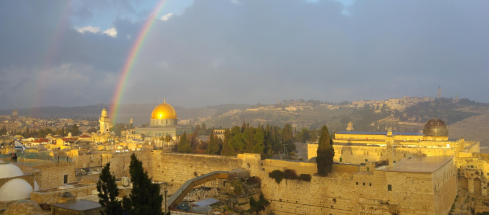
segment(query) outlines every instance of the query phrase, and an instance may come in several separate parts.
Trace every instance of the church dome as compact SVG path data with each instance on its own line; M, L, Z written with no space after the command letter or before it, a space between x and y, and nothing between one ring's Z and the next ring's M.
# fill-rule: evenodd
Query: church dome
M153 110L151 117L151 119L177 119L177 115L173 107L170 105L166 103L163 103L159 105Z
M7 178L21 176L23 175L23 173L20 168L15 165L11 164L0 164L0 179L5 178Z
M437 137L444 136L448 136L448 127L445 122L441 121L443 120L438 119L434 118L436 119L431 119L428 121L426 123L423 130L423 135L426 136L433 136Z

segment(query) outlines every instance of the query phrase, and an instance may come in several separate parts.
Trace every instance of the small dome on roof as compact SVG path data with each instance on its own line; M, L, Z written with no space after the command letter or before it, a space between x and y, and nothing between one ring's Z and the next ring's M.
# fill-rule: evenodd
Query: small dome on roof
M439 119L435 118L434 119L430 119L430 120L426 122L423 131L423 135L426 136L436 136L434 137L441 136L448 136L448 127L445 122Z
M11 164L1 164L0 162L0 179L3 178L8 178L12 177L21 176L23 175L23 173L21 169L15 165Z
M30 195L33 190L32 186L26 181L23 179L19 178L15 178L15 179L10 180L6 183L0 188L0 201L13 201L30 198Z

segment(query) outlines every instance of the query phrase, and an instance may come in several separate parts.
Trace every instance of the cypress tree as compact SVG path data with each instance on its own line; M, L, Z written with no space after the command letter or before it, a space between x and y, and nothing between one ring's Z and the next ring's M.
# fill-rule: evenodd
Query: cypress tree
M98 192L99 202L102 207L105 207L105 211L100 213L108 215L119 215L123 213L123 209L120 201L115 198L119 195L119 190L116 183L115 176L111 175L110 170L110 163L107 163L100 174L99 179L96 186Z
M333 161L334 153L333 142L330 136L327 128L325 124L322 128L322 130L321 135L318 143L317 156L316 160L317 160L318 175L323 177L328 175L332 170Z
M163 197L160 193L160 186L157 184L153 184L146 171L143 170L142 162L138 160L134 153L131 156L130 170L130 174L133 187L131 192L128 197L124 197L123 202L123 208L127 211L129 215L137 215L144 214L159 215L163 214L162 209L162 205Z
M223 147L222 150L221 154L224 155L233 155L233 153L230 147L229 148L229 144L231 133L229 129L226 129L224 133Z
M219 146L215 136L214 133L214 129L213 129L210 134L209 143L207 149L207 154L217 154L219 150Z
M187 136L185 131L181 136L180 139L178 146L178 151L182 153L191 153L192 151L190 143L187 139Z

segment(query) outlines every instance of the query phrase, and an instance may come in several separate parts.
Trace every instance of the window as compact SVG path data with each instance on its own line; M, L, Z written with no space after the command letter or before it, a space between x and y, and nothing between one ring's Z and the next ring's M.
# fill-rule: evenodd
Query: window
M342 158L340 158L340 162L342 162ZM489 176L489 173L488 174Z
M65 184L68 183L68 175L64 175L64 182Z
M358 185L358 182L356 182L356 185Z
M392 185L389 184L388 187L388 191L392 191Z
M369 161L367 160L369 159L365 159L365 162Z
M369 167L367 167L367 171L369 171Z
M365 186L365 183L363 183L363 186Z
M369 183L369 186L371 186L371 183Z

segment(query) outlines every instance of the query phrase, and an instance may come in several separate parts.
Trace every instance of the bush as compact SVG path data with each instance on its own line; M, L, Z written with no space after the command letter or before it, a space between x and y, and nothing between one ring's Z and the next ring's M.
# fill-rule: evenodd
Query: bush
M302 174L299 176L298 177L294 169L287 169L283 172L279 170L275 170L270 173L269 172L269 177L273 178L278 183L280 183L283 179L296 180L307 181L311 181L312 177L310 174Z
M312 178L310 174L302 174L299 176L299 180L306 181L311 181Z
M290 169L286 169L284 172L284 178L287 179L297 179L298 177L295 171L295 170Z
M261 181L259 177L252 176L254 177L250 177L246 180L246 184L248 185L259 184L261 183Z
M284 176L284 172L283 172L279 170L276 170L272 171L270 174L269 172L269 177L270 177L274 179L275 179L276 182L279 183L283 180Z

